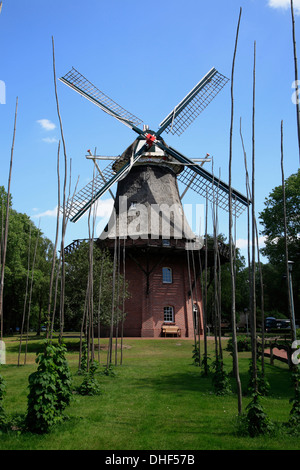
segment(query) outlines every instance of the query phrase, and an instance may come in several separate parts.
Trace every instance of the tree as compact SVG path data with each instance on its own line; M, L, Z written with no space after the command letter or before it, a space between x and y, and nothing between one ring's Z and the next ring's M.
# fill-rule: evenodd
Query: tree
M245 308L249 308L249 295L248 291L249 287L247 279L247 271L245 268L245 260L243 256L241 256L239 248L235 248L235 294L236 312L243 312ZM231 272L229 263L221 264L221 280L222 284L221 297L221 313L222 321L227 320L230 322L231 316ZM212 306L214 295L214 288L213 267L211 267L209 276L208 277L209 281L208 292L208 304L207 308L208 314L212 311ZM222 233L217 236L218 241L227 246L226 239ZM208 235L208 244L209 248L213 247L213 239Z
M274 188L265 201L265 208L259 215L261 221L264 228L261 232L265 237L265 246L262 250L263 255L267 256L271 264L281 270L283 277L285 274L285 245L284 228L283 205L283 190L282 185ZM286 205L287 239L289 260L294 262L293 271L293 280L294 294L295 312L299 311L300 302L300 205L300 169L299 171L285 179L284 183L285 189ZM287 307L287 303L285 300L285 314Z
M82 321L85 316L85 311L88 307L87 296L88 291L89 267L89 242L82 242L78 248L66 256L66 273L65 296L65 329L80 330ZM94 322L96 326L100 315L101 326L106 327L110 327L111 310L112 306L113 272L113 261L108 251L103 251L95 244L93 248L93 300ZM118 306L121 305L121 299L117 299L116 304L117 313L115 316L120 322L122 319L122 313ZM120 276L120 287L119 291L123 292L123 276Z
M52 254L52 242L44 236L26 214L19 213L12 208L12 200L10 197L10 220L7 241L6 261L4 275L5 283L3 301L4 323L4 331L7 332L21 326L24 304L24 300L26 288L26 281L28 274L28 259L29 241L30 235L32 241L31 245L30 262L32 268L33 248L38 237L35 267L33 273L31 268L29 273L29 277L33 276L33 284L31 308L31 327L36 328L39 321L38 315L41 323L46 308L47 298L45 294L49 279L50 266ZM6 200L6 193L4 188L0 187L0 213L5 219L6 205L2 202Z

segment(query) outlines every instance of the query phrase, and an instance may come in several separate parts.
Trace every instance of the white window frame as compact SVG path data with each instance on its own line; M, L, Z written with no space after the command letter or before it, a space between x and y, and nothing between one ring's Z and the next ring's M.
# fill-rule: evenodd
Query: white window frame
M164 284L172 284L173 281L172 268L168 267L163 267L162 270L162 279Z
M169 305L164 307L164 323L174 323L174 307ZM165 319L167 318L165 317L170 318L170 315L172 319ZM166 312L167 308L169 310Z

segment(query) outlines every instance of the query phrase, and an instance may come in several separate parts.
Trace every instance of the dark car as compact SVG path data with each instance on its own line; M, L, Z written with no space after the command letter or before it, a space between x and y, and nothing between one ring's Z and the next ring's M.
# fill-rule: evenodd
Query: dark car
M283 319L279 319L275 322L277 323L277 328L280 329L286 329L290 328L290 320Z
M275 317L267 317L265 320L265 330L268 331L272 329L276 329L277 327L277 321Z

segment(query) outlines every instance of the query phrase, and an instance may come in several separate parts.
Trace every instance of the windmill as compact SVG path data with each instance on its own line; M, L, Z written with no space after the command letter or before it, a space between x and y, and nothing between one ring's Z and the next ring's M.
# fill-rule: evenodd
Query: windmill
M203 159L191 159L167 144L161 134L181 135L219 93L229 80L214 68L210 70L160 124L157 131L153 131L138 118L126 110L102 92L73 67L67 74L60 78L61 81L104 111L134 131L139 136L119 157L98 156L90 154L86 157L93 160L98 172L95 178L77 193L67 208L69 220L76 222L100 198L109 190L115 201L114 210L105 235L107 247L110 239L127 238L126 246L132 248L128 251L128 260L136 266L129 270L131 280L135 307L131 307L132 313L128 315L127 326L128 336L159 336L163 325L179 326L184 335L189 337L194 335L196 326L195 309L201 312L200 286L198 286L198 297L195 301L198 280L196 275L186 271L182 272L182 248L187 247L180 241L195 240L195 236L190 229L182 209L181 200L189 189L217 204L221 209L228 210L228 197L231 190L232 207L233 213L238 217L249 204L246 197L203 168L204 161L209 161L208 155ZM147 209L143 220L139 219L139 231L133 230L128 238L128 220L133 222L137 204L153 208L158 206L160 215L155 222ZM160 209L166 201L173 209L171 231L166 234L162 226L165 215ZM162 277L162 284L172 284L171 295L154 283L159 271ZM102 171L98 165L97 160L111 160L110 164ZM180 197L177 182L177 180L186 187ZM137 265L145 275L143 281L136 274ZM126 212L126 224L121 227L122 213ZM111 190L117 183L117 192L115 198ZM177 230L178 226L185 229L180 234ZM179 292L182 288L185 284L183 297ZM159 295L164 303L164 308L159 300ZM128 262L126 262L126 275L128 273ZM125 202L122 209L122 197ZM147 229L140 230L141 225Z

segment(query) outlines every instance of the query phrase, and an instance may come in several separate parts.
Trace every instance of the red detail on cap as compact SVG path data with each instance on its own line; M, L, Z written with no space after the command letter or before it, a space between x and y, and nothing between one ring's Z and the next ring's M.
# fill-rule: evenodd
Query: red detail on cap
M156 136L152 134L147 134L146 137L146 142L149 148L151 147L156 139Z

